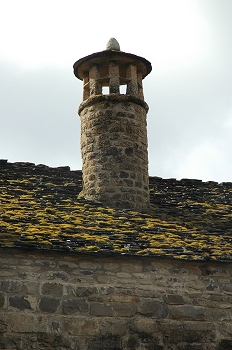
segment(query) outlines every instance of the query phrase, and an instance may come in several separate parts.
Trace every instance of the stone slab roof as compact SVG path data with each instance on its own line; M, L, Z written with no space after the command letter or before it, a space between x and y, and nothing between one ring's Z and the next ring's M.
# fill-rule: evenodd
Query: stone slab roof
M121 210L105 207L100 203L90 202L79 195L82 187L82 176L81 171L71 171L69 167L52 168L44 165L37 165L30 163L10 163L5 160L0 160L0 247L27 249L49 250L97 254L121 254L164 257L191 260L205 260L232 261L232 183L203 182L199 180L183 179L179 181L175 179L164 179L150 176L151 209L140 212L129 210Z

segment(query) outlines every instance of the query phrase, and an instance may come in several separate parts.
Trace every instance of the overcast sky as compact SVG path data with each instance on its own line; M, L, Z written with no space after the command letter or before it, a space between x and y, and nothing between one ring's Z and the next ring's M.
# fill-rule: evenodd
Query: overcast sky
M149 166L149 174L167 178L191 178L221 182L228 181L232 182L232 0L169 0L117 1L39 0L0 0L0 117L1 125L0 148L0 159L7 159L11 162L21 161L52 166L70 165L71 169L81 169L80 144L80 122L77 110L82 98L82 82L74 76L72 66L76 60L92 53L104 50L107 42L113 36L120 42L121 50L144 57L152 63L153 70L143 83L145 99L149 106L148 120Z

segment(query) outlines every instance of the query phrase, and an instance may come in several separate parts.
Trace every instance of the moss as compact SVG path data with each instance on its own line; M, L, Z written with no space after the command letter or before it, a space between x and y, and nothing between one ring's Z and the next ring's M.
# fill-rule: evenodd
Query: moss
M118 210L89 202L76 192L76 181L66 178L59 183L59 176L55 176L55 181L47 177L45 169L45 174L29 176L22 181L16 178L8 181L1 181L0 194L0 246L23 246L24 242L30 246L46 249L67 249L80 252L98 252L105 251L113 253L164 256L186 259L217 259L232 260L231 238L232 216L231 212L232 206L228 199L225 204L221 199L221 192L211 184L204 192L205 199L194 191L192 200L189 193L192 189L183 184L180 190L181 181L176 183L175 197L165 186L161 188L151 188L152 203L151 209L144 212L139 212L131 210ZM227 197L232 195L231 188L227 192ZM178 192L182 197L178 199Z
M86 246L88 247L80 248L76 248L76 251L79 252L96 252L100 250L101 249L97 246Z

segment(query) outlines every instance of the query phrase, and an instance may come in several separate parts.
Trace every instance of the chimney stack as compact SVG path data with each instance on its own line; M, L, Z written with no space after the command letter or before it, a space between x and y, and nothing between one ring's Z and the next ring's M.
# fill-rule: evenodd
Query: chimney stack
M107 44L106 50L79 59L74 65L74 73L76 77L83 81L83 101L79 107L78 113L81 119L81 143L83 182L83 193L86 198L95 201L99 201L106 205L117 208L132 209L149 208L149 186L147 140L147 126L146 117L148 110L148 106L144 100L142 81L151 71L152 67L149 61L133 54L122 52L116 39L111 38ZM119 91L122 85L126 85L126 94ZM108 89L106 95L104 89Z

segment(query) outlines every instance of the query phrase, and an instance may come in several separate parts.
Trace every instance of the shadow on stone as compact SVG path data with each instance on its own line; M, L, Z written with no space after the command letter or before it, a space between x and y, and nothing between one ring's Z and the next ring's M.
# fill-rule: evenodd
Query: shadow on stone
M232 348L232 340L228 340L224 339L225 340L221 340L218 346L218 350L231 350Z
M95 337L89 342L88 346L88 350L122 350L120 339L118 336L109 334L111 335L108 335L96 337Z

